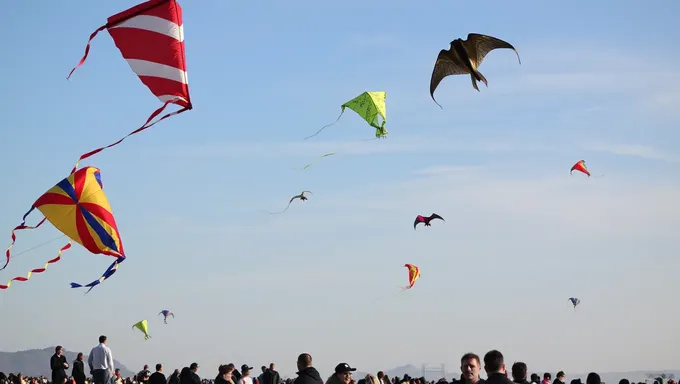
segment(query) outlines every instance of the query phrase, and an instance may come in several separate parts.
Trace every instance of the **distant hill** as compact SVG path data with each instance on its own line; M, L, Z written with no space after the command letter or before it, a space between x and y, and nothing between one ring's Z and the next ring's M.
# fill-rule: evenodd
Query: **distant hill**
M49 364L50 358L54 353L56 345L42 349L35 349L13 352L0 352L0 372L11 373L21 373L26 376L41 376L51 377L51 370ZM128 377L136 374L129 370L118 361L114 359L115 367L120 369L122 377ZM64 350L64 356L71 367L77 355L77 353ZM89 372L87 365L87 355L85 355L85 370L87 375ZM70 367L67 371L68 374L72 373Z

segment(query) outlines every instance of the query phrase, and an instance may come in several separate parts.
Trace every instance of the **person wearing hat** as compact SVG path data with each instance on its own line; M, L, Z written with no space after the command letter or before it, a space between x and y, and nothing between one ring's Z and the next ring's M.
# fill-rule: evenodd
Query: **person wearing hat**
M239 384L255 384L251 376L250 378L250 372L253 368L246 364L245 364L241 366L241 376L239 380Z
M354 380L352 378L352 372L356 371L356 368L352 368L346 363L339 363L335 368L334 374L329 377L326 384L347 384L354 383Z

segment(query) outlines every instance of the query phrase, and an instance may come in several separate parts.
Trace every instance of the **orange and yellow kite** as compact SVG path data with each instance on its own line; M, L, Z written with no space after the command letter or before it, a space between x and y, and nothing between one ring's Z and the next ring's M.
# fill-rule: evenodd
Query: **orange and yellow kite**
M13 281L27 281L33 273L41 273L45 271L48 265L59 261L63 251L71 247L71 240L80 244L93 254L102 254L117 258L114 262L104 273L100 278L85 286L91 289L115 273L119 264L126 259L118 229L108 199L104 193L99 169L94 167L86 167L72 173L66 178L62 180L35 201L31 208L23 217L23 222L12 231L12 242L6 251L6 263L0 270L4 269L10 261L10 251L16 240L15 231L38 228L47 220L70 239L66 245L59 250L57 257L47 262L43 267L30 271L26 277L17 277L9 281L7 285L0 285L0 289L6 289L10 287ZM45 217L34 227L25 225L26 218L34 209L38 209ZM72 288L84 287L76 283L71 283Z
M409 289L413 287L416 281L420 276L420 271L418 267L414 265L410 264L404 264L404 267L408 268L409 272L409 285L401 288L404 289Z

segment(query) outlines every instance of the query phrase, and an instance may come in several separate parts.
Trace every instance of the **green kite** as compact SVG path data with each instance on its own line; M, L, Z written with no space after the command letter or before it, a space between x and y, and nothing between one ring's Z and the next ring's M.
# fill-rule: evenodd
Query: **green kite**
M347 107L353 110L367 122L368 124L376 129L376 138L380 138L385 136L388 133L384 126L386 122L386 105L385 100L387 92L381 91L379 92L365 92L353 99L347 102L341 106L341 113L334 123L323 127L319 131L305 139L305 140L317 135L324 129L335 124L340 118ZM382 116L382 122L379 122L378 116Z
M148 324L147 320L141 320L132 326L132 329L136 328L143 332L145 336L145 340L147 340L151 338L148 333Z

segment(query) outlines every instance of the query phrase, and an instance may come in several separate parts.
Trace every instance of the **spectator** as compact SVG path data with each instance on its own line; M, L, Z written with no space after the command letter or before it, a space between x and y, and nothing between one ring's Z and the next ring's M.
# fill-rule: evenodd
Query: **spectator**
M484 368L487 374L486 384L509 384L513 383L507 377L506 367L504 362L504 358L501 352L496 350L491 350L485 355L484 360Z
M527 365L523 362L515 362L512 367L511 373L513 382L519 384L530 384L527 380Z
M542 379L541 384L551 384L551 374L547 372L545 372L543 376L543 381Z
M596 373L594 372L590 372L592 373L589 373L586 379L586 384L601 384L601 380L600 376Z
M254 384L253 380L250 376L250 372L253 368L246 364L245 364L241 366L241 377L239 381L239 384Z
M52 384L64 384L68 377L66 373L65 369L69 367L67 362L65 356L63 356L63 349L60 345L55 348L55 354L51 357L50 362L51 369L52 373Z
M72 376L76 384L85 384L86 377L84 369L83 352L77 354L77 358L73 361Z
M231 365L220 365L218 375L215 379L214 384L234 384L232 377L232 372L234 371L234 367Z
M112 353L107 345L106 347L107 337L103 335L99 337L99 344L91 350L88 359L88 363L93 380L93 384L109 384L110 379L113 374L114 368Z
M179 373L180 373L179 369L175 369L173 373L168 380L168 384L179 384Z
M476 354L472 353L466 353L461 359L461 381L463 381L463 384L483 384L485 381L479 378L479 373L481 368L480 359Z
M556 375L556 378L553 383L556 384L565 384L564 379L565 381L565 374L563 371L559 371Z
M353 382L352 377L352 372L356 371L356 368L352 368L346 363L340 363L335 367L334 374L330 376L326 382L326 384L349 384Z
M295 379L294 384L325 384L321 378L319 373L312 365L312 359L311 355L307 353L299 354L297 361L298 377Z
M155 365L156 371L148 377L148 384L167 384L167 380L165 375L162 372L162 364L159 363Z

